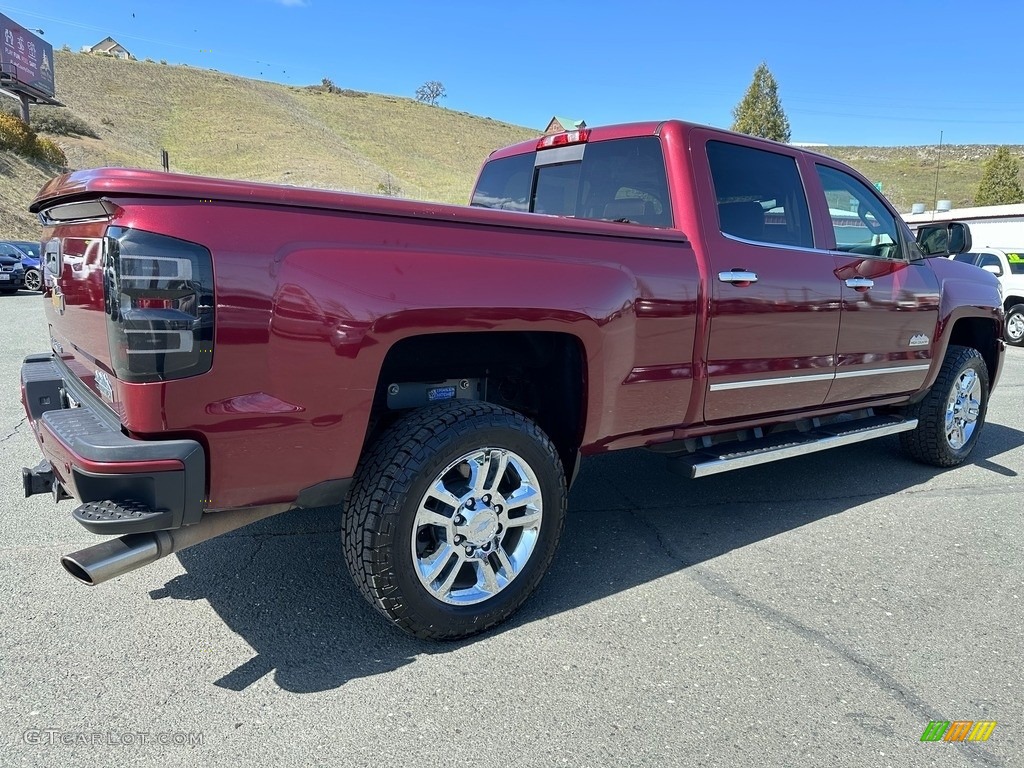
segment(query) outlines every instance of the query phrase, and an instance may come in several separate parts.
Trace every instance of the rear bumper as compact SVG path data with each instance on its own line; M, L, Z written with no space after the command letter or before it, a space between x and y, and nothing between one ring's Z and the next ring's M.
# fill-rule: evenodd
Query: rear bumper
M205 484L205 456L202 446L194 440L179 439L152 441L127 437L113 413L52 354L27 356L22 366L22 400L40 448L62 488L83 503L74 512L75 519L92 532L100 534L121 534L173 529L197 523L203 516Z

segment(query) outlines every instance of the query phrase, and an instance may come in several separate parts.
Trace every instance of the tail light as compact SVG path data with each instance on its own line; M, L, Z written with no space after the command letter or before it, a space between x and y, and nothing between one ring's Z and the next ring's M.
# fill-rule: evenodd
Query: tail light
M588 142L590 135L590 129L585 128L566 132L544 136L538 140L536 148L538 150L555 147L584 143Z
M214 302L212 260L209 250L197 244L165 236L127 228L109 228L106 232L104 262L104 293L108 335L113 371L119 379L129 382L164 381L206 373L212 366L214 330Z

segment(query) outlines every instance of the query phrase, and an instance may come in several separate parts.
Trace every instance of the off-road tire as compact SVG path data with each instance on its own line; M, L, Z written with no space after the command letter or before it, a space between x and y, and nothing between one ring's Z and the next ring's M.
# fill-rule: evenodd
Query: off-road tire
M564 523L567 493L564 471L557 451L548 436L534 423L515 411L486 403L476 402L465 404L447 404L415 410L386 430L361 459L346 501L342 528L344 557L355 584L367 601L399 628L420 638L452 640L468 637L496 626L515 612L536 588L552 561ZM538 480L543 506L543 515L535 546L519 573L494 596L472 605L451 605L437 598L421 583L411 553L417 510L421 499L447 465L469 452L484 447L513 451L527 463Z
M989 394L989 378L986 363L978 351L972 348L954 345L950 345L937 378L926 396L918 402L904 410L906 417L918 419L919 423L916 429L900 433L901 448L910 456L920 462L942 467L952 467L960 464L966 460L974 448L980 435L986 416ZM963 445L955 447L950 442L947 426L947 415L954 391L960 386L962 377L969 376L972 370L980 385L979 405L976 419L970 434Z

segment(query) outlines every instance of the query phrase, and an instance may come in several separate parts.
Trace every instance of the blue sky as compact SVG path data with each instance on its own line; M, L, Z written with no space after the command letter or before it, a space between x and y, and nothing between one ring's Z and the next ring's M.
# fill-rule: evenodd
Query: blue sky
M447 89L442 106L541 130L553 114L584 119L591 125L673 117L727 128L757 65L764 60L778 81L781 100L792 127L792 141L868 145L936 144L941 130L945 144L1024 144L1024 56L1020 53L1024 3L893 0L846 0L840 3L657 0L472 2L442 0L370 2L315 0L179 0L170 3L120 0L16 0L0 3L0 12L26 27L44 29L44 38L56 48L66 44L75 50L111 35L139 57L203 67L293 85L317 83L327 76L340 87L410 97L424 81L439 80Z

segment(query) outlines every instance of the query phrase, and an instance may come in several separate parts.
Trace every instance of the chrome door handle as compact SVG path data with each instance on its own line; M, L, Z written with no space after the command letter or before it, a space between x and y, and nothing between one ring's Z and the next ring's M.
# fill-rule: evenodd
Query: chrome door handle
M845 282L846 286L862 292L868 290L874 286L873 280L861 277L847 279Z
M721 271L718 276L719 281L730 283L740 283L747 284L759 281L756 273L741 270Z

